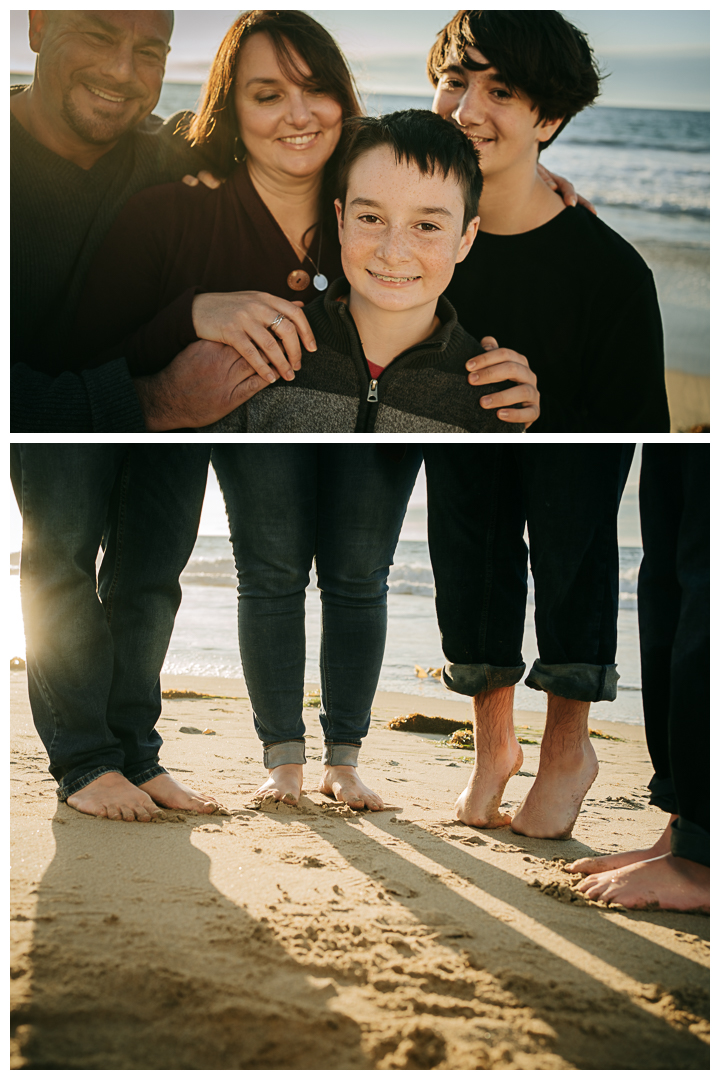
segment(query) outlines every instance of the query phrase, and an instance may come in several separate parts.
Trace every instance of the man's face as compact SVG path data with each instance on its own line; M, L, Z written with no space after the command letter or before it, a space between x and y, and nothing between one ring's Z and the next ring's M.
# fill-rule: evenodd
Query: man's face
M122 11L88 11L30 12L30 46L39 54L37 84L40 90L43 109L50 118L55 117L86 144L99 145L114 144L123 134L138 125L153 109L159 99L172 26L169 11Z
M344 212L340 200L336 201L344 272L356 294L375 306L389 311L404 311L434 302L449 284L456 264L465 258L477 231L477 218L463 231L464 202L460 186L450 173L445 179L438 170L432 175L423 175L414 163L397 163L391 147L381 146L363 154L351 169Z
M454 122L465 131L476 147L483 176L487 179L518 166L536 166L539 143L550 138L562 120L538 122L538 115L527 96L518 91L510 91L480 51L470 46L467 50L467 57L478 64L488 64L486 71L472 71L460 65L457 57L451 54L439 80L432 107L433 111Z

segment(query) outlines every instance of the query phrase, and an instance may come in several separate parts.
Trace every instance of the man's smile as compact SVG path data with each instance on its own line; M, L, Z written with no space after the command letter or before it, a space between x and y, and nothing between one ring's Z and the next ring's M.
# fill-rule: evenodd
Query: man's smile
M84 88L94 95L104 100L117 104L122 104L131 99L125 96L121 96L110 94L109 92L85 83Z

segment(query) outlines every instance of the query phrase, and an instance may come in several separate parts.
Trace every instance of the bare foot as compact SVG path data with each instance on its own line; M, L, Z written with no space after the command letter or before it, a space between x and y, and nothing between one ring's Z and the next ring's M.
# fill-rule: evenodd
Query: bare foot
M588 876L576 887L590 899L620 904L628 908L645 908L650 907L678 911L700 911L710 913L710 874L709 867L671 854L667 854L648 861L640 862L622 868Z
M523 752L514 737L503 747L495 750L492 757L481 756L474 766L468 785L457 799L454 808L456 818L469 825L481 828L499 828L510 824L511 817L499 809L505 787L511 776L518 772L523 762Z
M660 857L670 852L671 823L677 815L672 815L669 823L661 836L652 847L645 849L640 849L602 856L581 858L565 865L563 869L569 873L598 874Z
M67 804L82 813L98 817L116 820L149 822L162 812L149 796L143 793L120 773L109 772L102 775L72 795L68 797Z
M344 765L329 766L325 765L322 779L317 790L324 794L335 797L339 802L343 802L355 809L361 809L366 808L372 811L379 811L384 809L384 804L381 798L362 782L354 766Z
M536 779L512 820L511 827L514 832L531 837L542 838L565 839L570 837L584 798L599 772L596 754L587 735L581 748L555 756L544 756L542 750Z
M212 813L219 808L219 803L210 797L195 791L183 783L176 780L169 774L163 773L138 786L139 790L149 793L158 805L168 808L180 810L193 811L199 813Z
M268 779L256 791L253 796L254 799L261 799L267 796L271 796L277 801L281 801L293 806L297 804L301 793L303 776L303 767L299 764L287 764L276 767L269 771Z

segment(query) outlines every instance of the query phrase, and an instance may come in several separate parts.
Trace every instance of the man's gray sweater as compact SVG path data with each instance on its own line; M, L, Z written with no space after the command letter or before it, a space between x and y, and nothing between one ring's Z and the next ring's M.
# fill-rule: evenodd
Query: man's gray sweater
M376 380L371 376L356 326L347 305L338 298L349 293L348 282L341 278L333 283L326 294L314 301L304 310L317 341L317 352L303 351L301 369L291 383L280 379L208 430L219 432L354 432L411 433L524 432L524 425L499 421L495 411L480 408L479 397L514 385L507 383L478 387L467 384L466 360L483 353L482 346L459 326L454 309L443 295L438 299L437 314L442 326L432 337L400 353Z

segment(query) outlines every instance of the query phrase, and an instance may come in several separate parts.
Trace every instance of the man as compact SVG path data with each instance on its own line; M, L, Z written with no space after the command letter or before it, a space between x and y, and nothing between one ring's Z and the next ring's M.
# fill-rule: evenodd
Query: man
M433 110L460 126L476 145L484 180L478 237L467 259L457 270L447 292L462 325L479 337L478 318L482 317L482 332L492 334L503 346L527 356L538 382L543 411L530 432L657 432L670 430L664 379L662 328L652 274L637 252L602 221L583 208L569 206L538 177L538 155L580 110L592 103L599 93L598 69L584 35L555 11L460 11L441 32L428 58L428 72L436 88ZM486 374L487 381L500 381L503 370Z
M195 543L207 476L210 445L172 445L61 443L12 444L11 477L23 519L21 590L27 650L28 687L34 722L47 751L59 798L81 812L114 819L148 821L163 806L210 813L218 804L172 778L157 761L162 741L154 728L161 709L159 677L181 595L178 580ZM95 561L102 541L104 550L96 587Z
M61 374L63 348L90 262L120 208L132 194L149 185L176 179L198 166L184 139L173 139L177 117L162 124L149 118L159 98L173 20L171 11L30 11L30 46L38 55L31 86L11 90L11 210L12 412L11 431L158 431L197 426L214 421L265 385L234 351L214 343L202 343L184 351L161 376L132 380L122 359L81 375Z
M580 860L565 866L568 871L588 875L578 888L591 898L635 908L656 906L662 909L710 912L710 803L709 684L710 634L709 589L710 583L709 446L644 445L640 487L643 556L638 583L638 605L645 731L655 774L649 783L650 802L671 814L665 831L651 848Z
M160 710L158 678L180 597L178 578L195 541L208 463L208 447L129 447L113 444L24 444L13 448L13 480L24 523L21 577L28 647L28 680L35 724L46 745L60 795L79 810L100 816L146 820L161 805L209 812L216 804L172 780L158 764L154 725ZM233 349L202 342L183 351L160 378L131 381L123 361L84 375L55 377L55 361L89 262L121 205L139 188L185 171L166 133L149 133L141 126L158 100L172 25L171 12L56 12L30 12L30 42L38 56L33 84L11 97L12 163L12 285L13 351L25 361L14 368L14 426L31 430L158 430L195 425L194 417L217 419L259 386L243 389L243 367ZM100 575L100 605L95 590L95 558L104 536L106 548Z

